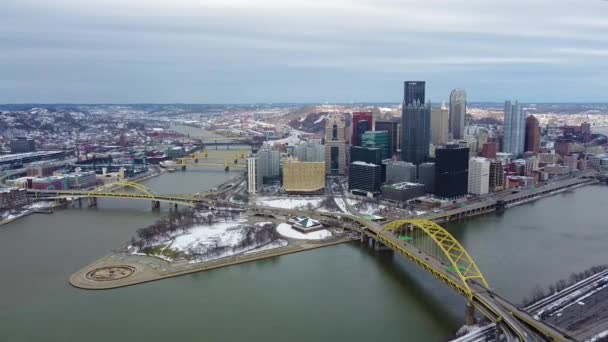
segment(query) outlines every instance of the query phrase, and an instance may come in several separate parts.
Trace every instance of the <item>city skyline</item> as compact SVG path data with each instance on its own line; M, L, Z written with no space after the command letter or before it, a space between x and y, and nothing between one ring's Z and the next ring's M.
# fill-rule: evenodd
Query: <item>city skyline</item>
M405 79L426 79L428 99L446 100L450 90L456 87L467 89L471 102L497 102L516 97L522 102L604 102L607 49L600 48L606 40L604 19L608 3L600 1L573 2L541 0L532 5L522 0L496 4L479 1L463 1L449 4L382 1L373 3L362 0L351 3L336 0L320 2L291 1L288 5L277 1L207 1L203 3L185 0L165 4L159 1L111 1L95 5L63 0L50 4L40 0L7 1L0 16L4 44L0 71L4 76L0 83L0 103L262 103L273 102L304 103L399 102L402 97L396 85ZM535 15L535 9L544 11L542 18ZM312 18L317 23L314 28L307 24Z

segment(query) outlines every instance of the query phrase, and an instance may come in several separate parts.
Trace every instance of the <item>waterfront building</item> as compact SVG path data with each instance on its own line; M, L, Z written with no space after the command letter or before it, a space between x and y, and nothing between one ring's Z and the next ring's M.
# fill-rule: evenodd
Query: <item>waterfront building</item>
M335 114L329 116L326 120L325 143L325 153L326 175L338 176L339 175L346 175L347 171L346 155L345 124L343 116Z
M489 193L490 160L483 158L476 157L469 160L468 175L468 192L472 194L479 195L483 195Z
M15 154L18 153L25 153L37 151L36 150L35 140L33 139L28 138L24 137L18 137L10 140L10 147L11 153Z
M372 197L376 194L380 192L381 182L381 166L375 164L367 163L360 161L355 161L350 164L348 183L349 181L349 190L354 194L360 194Z
M387 158L393 157L397 152L399 144L399 125L397 120L379 120L375 122L375 131L384 131L388 132L389 138L389 154Z
M466 115L467 97L466 92L462 89L453 89L450 95L449 120L449 132L454 140L463 139L464 137L465 119Z
M416 166L411 163L400 161L387 160L389 161L383 161L386 166L386 183L389 184L408 182L412 183L416 181Z
M12 188L0 188L0 209L4 209L11 208L24 205L28 203L27 190L18 188L10 187Z
M352 115L352 131L351 146L361 146L362 142L362 136L365 132L373 130L373 116L372 112L354 112Z
M367 147L372 147L380 149L381 153L382 160L390 158L392 156L391 151L389 131L368 131L362 134L361 141L362 146ZM351 161L355 161L354 160L351 156Z
M417 165L426 161L429 156L430 132L430 118L431 114L430 103L424 104L424 91L424 82L405 82L405 97L402 109L402 126L401 149L401 160L413 163Z
M496 192L504 190L505 186L505 174L502 162L499 160L490 160L489 175L489 191Z
M283 161L283 187L287 193L316 193L321 191L325 186L325 162L309 162L293 161Z
M259 157L255 156L247 158L248 191L250 194L254 194L262 189L263 179L260 167L259 166Z
M299 161L308 162L325 162L325 146L319 143L315 142L304 142L294 146L294 155Z
M418 166L418 183L424 184L427 193L435 193L435 163L423 163Z
M411 199L418 197L424 196L426 193L426 188L424 184L415 183L407 182L401 182L399 183L390 184L382 186L381 197L382 199L395 202L405 202Z
M324 229L323 225L317 220L313 219L309 217L296 217L293 221L292 227L297 230L303 233L308 233Z
M455 144L449 144L436 149L435 178L435 195L441 198L448 199L454 199L466 196L468 192L468 171L469 149Z
M541 135L539 121L533 116L535 115L531 115L526 118L525 141L525 146L524 150L527 152L528 151L535 153L539 153L540 149L540 141Z
M442 103L440 108L433 108L431 111L431 141L433 145L437 146L442 145L447 143L449 139L449 111L445 103Z
M504 118L504 133L503 152L511 153L515 156L519 156L524 153L525 131L525 115L520 104L516 101L505 101Z

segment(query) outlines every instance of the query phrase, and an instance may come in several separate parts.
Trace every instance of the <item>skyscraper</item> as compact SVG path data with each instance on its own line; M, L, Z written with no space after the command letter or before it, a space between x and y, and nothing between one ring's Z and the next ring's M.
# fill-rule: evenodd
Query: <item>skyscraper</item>
M343 116L335 114L326 119L325 142L325 153L326 175L345 175L347 167L346 160L345 122Z
M426 161L429 155L431 110L430 103L424 104L425 82L405 82L405 97L402 110L402 129L401 152L401 160L413 163L417 165Z
M391 143L390 139L389 132L385 131L380 131L368 131L363 134L360 141L362 146L367 147L373 147L381 149L382 153L382 160L392 158L391 149ZM351 161L355 161L352 158Z
M532 114L526 118L525 139L525 152L529 151L535 153L539 153L540 149L540 129L539 122Z
M468 192L468 181L469 149L466 147L461 147L457 144L451 144L436 149L435 180L435 193L437 197L449 199L458 198L466 196Z
M452 135L452 139L457 140L462 139L464 136L465 121L467 101L467 97L466 92L462 89L453 89L450 95L449 122L449 131Z
M372 112L354 112L352 116L353 130L352 132L351 145L356 146L361 146L361 138L363 134L367 131L373 131L373 116Z
M380 120L375 122L375 131L387 131L390 137L389 158L393 157L396 153L399 145L398 144L399 129L397 120Z
M425 101L425 81L404 81L404 98L405 106L414 105L424 105Z
M503 152L512 153L514 156L518 156L524 153L525 123L525 114L523 113L521 105L516 101L505 101L504 120Z
M432 109L431 114L431 140L433 144L437 146L442 145L447 143L449 138L449 111L444 102L441 107Z
M487 194L489 190L490 162L488 159L476 157L469 160L468 181L468 192L472 194L479 195Z

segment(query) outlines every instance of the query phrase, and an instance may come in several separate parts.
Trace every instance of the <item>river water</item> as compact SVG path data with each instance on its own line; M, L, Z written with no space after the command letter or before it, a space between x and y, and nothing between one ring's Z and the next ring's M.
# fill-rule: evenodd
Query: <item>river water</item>
M0 341L195 341L375 341L379 340L444 341L449 339L464 321L464 301L456 293L398 255L378 255L353 243L301 253L109 291L90 291L75 289L68 284L68 278L73 272L126 242L138 228L148 225L167 212L151 212L150 203L100 199L98 208L60 210L51 215L35 214L0 227ZM608 232L605 224L608 188L601 184L572 190L529 204L509 209L503 215L490 215L448 225L449 229L468 250L486 276L491 286L504 296L516 302L530 294L536 285L545 286L573 272L608 262ZM158 192L168 193L201 191L215 186L239 173L213 169L168 173L143 183Z

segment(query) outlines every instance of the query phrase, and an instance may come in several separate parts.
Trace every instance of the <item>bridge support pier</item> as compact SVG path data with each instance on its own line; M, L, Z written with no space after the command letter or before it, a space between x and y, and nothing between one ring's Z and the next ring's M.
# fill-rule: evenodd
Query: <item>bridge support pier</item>
M475 309L472 303L468 302L466 305L465 314L465 321L467 326L471 326L476 324L475 313Z
M152 201L152 209L155 210L160 209L160 201Z
M182 171L186 171L186 165L182 165L181 168Z
M78 202L79 208L82 208L82 198L78 198Z
M174 203L174 211L177 212L178 210L178 203Z
M360 243L363 244L368 245L369 243L369 238L366 234L362 233L361 234L360 239Z
M95 197L89 197L88 200L88 206L91 207L97 207L97 198Z

